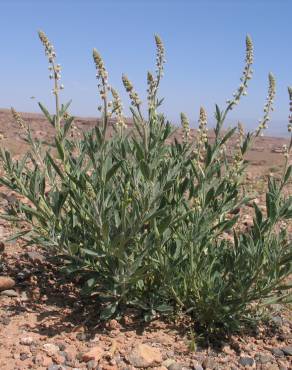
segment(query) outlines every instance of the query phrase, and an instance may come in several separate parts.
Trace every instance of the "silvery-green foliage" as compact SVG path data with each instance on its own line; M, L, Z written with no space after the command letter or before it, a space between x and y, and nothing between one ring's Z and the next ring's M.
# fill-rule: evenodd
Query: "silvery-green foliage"
M100 305L100 317L104 319L117 314L126 306L141 308L147 320L158 315L171 315L182 312L192 316L202 327L212 330L219 328L234 329L251 316L251 311L262 305L289 300L289 286L286 281L292 269L291 241L285 229L278 229L279 221L288 222L292 216L292 199L283 195L291 175L288 159L291 146L286 150L286 165L281 179L270 178L266 197L267 215L254 203L254 218L252 227L243 232L238 228L239 210L252 200L245 196L242 187L246 163L244 157L254 139L265 128L275 95L275 80L271 74L269 78L269 96L259 128L245 135L240 127L238 136L236 127L223 132L222 127L227 114L246 93L247 85L252 73L253 47L249 36L246 43L246 63L239 87L223 111L216 105L215 140L209 140L207 133L207 117L204 107L200 109L199 130L196 138L192 138L187 117L182 113L183 142L172 139L175 129L158 110L163 101L157 97L158 87L163 75L164 47L160 38L156 35L157 57L157 74L148 73L148 115L143 117L140 98L128 78L123 74L123 82L131 100L133 130L127 129L118 93L109 84L107 71L100 55L94 49L93 56L97 71L98 87L102 102L100 109L102 113L101 124L79 136L71 136L73 119L67 112L69 104L59 106L59 66L56 71L54 48L44 34L40 32L40 37L46 48L55 81L56 114L52 116L41 103L40 108L56 130L54 145L48 146L33 139L29 128L13 110L14 118L26 129L31 149L21 161L13 160L8 151L1 149L1 159L5 173L0 182L27 200L21 201L1 217L25 224L25 229L15 236L44 247L63 267L63 271L74 277L78 274L84 279L81 294L95 296ZM226 145L234 136L237 140L233 161L226 154ZM107 137L110 118L116 115L117 119L113 137Z

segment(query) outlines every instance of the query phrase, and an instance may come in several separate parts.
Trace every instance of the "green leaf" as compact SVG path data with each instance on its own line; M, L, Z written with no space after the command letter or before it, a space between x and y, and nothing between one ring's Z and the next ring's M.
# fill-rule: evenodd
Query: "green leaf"
M233 136L233 135L237 129L235 126L234 128L233 128L227 132L223 138L220 143L220 146L222 146L229 138Z
M253 204L254 209L255 209L257 223L260 227L261 226L263 218L263 216L261 211L255 202Z
M53 118L45 107L39 102L38 104L43 113L49 122L52 126L55 126L55 123Z
M63 145L62 145L61 141L56 138L55 137L55 142L58 153L61 160L64 161L65 156L64 151Z
M147 163L143 160L140 163L140 168L143 175L146 180L149 180L150 178L150 169Z
M61 118L68 109L72 102L72 100L71 100L65 104L62 104L60 112L60 113Z
M122 162L123 161L119 161L119 162L112 166L110 170L107 172L106 177L106 182L108 182L115 174L121 166Z
M47 158L50 163L55 170L57 172L61 179L64 179L64 175L61 170L60 168L55 162L49 153L47 151Z
M292 172L292 165L290 165L287 170L284 177L284 182L285 184L288 183L289 180Z
M6 239L5 240L6 243L19 239L31 232L31 230L25 230L17 233L15 233L11 236Z
M75 117L71 116L66 120L63 130L63 136L64 138L67 134L74 120L74 118Z
M266 195L266 199L267 215L272 221L275 220L275 219L277 215L277 207L274 199L271 193L267 193Z
M108 304L104 307L101 309L100 318L102 321L107 320L111 318L115 313L118 307L118 302L114 302L109 304Z

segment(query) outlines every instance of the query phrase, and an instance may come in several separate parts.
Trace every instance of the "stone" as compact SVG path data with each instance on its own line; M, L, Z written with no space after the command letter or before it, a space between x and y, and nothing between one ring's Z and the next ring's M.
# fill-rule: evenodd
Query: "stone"
M259 354L255 356L256 360L256 361L262 364L265 364L270 363L274 361L274 358L271 356L264 354Z
M274 356L279 358L280 357L284 357L284 353L281 349L277 348L273 348L272 350L271 348L271 352Z
M15 282L12 278L4 276L0 276L0 291L4 291L12 288L15 286Z
M279 370L289 370L287 366L285 364L278 362Z
M66 362L66 358L62 355L59 353L55 353L53 354L52 355L52 359L55 364L59 364L60 365L65 363Z
M106 325L107 329L112 330L117 330L118 328L118 331L121 327L120 323L117 320L113 319L109 321Z
M76 338L80 341L86 341L87 339L87 335L84 333L77 333Z
M166 359L166 360L162 362L162 365L166 367L167 368L171 365L175 363L175 360L170 358Z
M29 300L29 298L26 292L24 291L22 292L21 293L20 298L22 302L28 302Z
M59 347L54 344L50 343L45 343L43 346L43 348L48 354L49 355L51 356L55 354L59 351Z
M250 357L240 357L239 362L240 365L245 366L253 366L254 362L254 359Z
M8 317L2 317L4 318L0 318L0 323L4 325L9 325L11 321L12 320Z
M98 365L97 361L93 360L89 360L91 361L88 361L86 365L88 370L94 370L96 369Z
M286 347L282 347L281 349L286 356L292 356L292 346L284 346Z
M204 370L202 366L200 365L196 365L192 368L195 370Z
M31 337L24 337L20 339L20 343L21 345L25 345L29 346L33 344L34 342L33 338Z
M279 370L279 368L277 364L275 363L271 364L265 364L261 366L261 370Z
M91 350L83 354L82 355L81 357L83 362L88 362L92 360L96 361L98 362L102 357L104 353L104 350L98 346L94 346L96 347L91 348Z
M20 360L23 361L29 358L30 356L30 354L28 353L21 353L20 356Z
M205 369L215 369L217 366L217 364L215 360L211 358L206 358L202 363L202 367Z
M7 289L9 290L5 290L1 291L0 295L2 296L13 297L18 297L18 293L15 290L11 289Z
M66 368L60 365L54 364L52 364L48 366L47 370L65 370Z
M45 358L42 354L38 353L39 354L36 354L33 360L34 363L39 366L45 366Z
M59 342L55 344L59 347L60 352L61 351L64 351L66 348L66 344L62 342Z
M183 368L184 367L180 364L175 362L176 363L172 363L169 367L168 365L168 370L182 370Z
M28 277L22 272L19 272L16 277L18 281L22 282L23 281Z
M277 327L281 327L283 323L283 321L281 317L279 316L273 316L271 320L273 324Z
M41 254L39 252L35 252L34 251L30 252L27 252L25 255L26 258L31 262L35 264L39 264L45 262L45 257Z
M142 368L153 367L162 363L162 356L160 351L158 348L154 348L149 346L145 344L139 344L135 346L134 346L132 351L127 357L127 359L133 367Z

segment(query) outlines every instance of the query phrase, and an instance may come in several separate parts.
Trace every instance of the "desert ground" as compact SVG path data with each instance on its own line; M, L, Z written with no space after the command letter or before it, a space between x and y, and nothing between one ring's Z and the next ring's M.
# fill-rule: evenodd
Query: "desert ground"
M159 370L241 369L292 370L292 316L289 306L274 305L270 313L271 319L269 326L259 326L255 332L248 332L226 338L220 338L210 345L193 334L190 324L186 319L170 322L156 320L148 324L143 323L135 311L126 312L120 320L112 320L102 324L97 321L97 312L93 301L81 299L75 286L61 274L44 252L36 246L23 247L22 241L4 243L5 239L15 231L15 227L0 219L0 276L11 278L11 286L0 293L0 370L46 369L50 370L67 369L100 369L104 370L149 368ZM264 136L257 139L254 146L247 156L249 163L246 188L253 194L261 208L265 209L264 196L268 175L279 176L284 160L281 148L289 140ZM0 111L0 145L10 150L15 158L20 158L27 148L23 134L7 109ZM33 134L44 141L50 141L53 136L53 129L41 115L25 113L23 117L31 126ZM14 195L0 184L0 211L15 200ZM96 118L76 118L76 125L83 131L96 125ZM252 219L251 211L247 210L246 214L242 215L243 226L248 226ZM179 130L175 135L178 139L182 136Z

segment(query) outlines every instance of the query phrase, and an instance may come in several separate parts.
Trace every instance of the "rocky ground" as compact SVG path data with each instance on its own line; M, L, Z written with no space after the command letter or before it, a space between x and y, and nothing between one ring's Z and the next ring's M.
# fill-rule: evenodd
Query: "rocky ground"
M51 264L50 258L35 246L23 247L22 241L6 243L1 242L15 231L14 226L0 220L0 370L44 369L52 370L71 369L101 369L105 370L126 369L186 370L213 369L248 369L285 370L292 369L292 313L287 306L275 305L271 312L271 325L256 328L256 332L235 335L230 338L220 338L210 346L203 345L200 339L192 331L189 323L182 319L175 322L155 321L147 325L143 323L134 311L126 312L120 321L112 320L104 324L98 323L95 302L81 300L77 290L72 283L64 278L57 267ZM285 140L279 138L259 138L248 158L250 163L247 188L256 197L260 207L264 208L263 192L265 188L266 175L273 173L276 177L284 161L280 149ZM0 112L0 133L4 136L0 144L10 148L15 155L20 156L26 147L18 128L9 115L7 110ZM32 125L35 135L48 140L52 132L41 116L27 115ZM13 195L0 186L0 209L13 201ZM93 125L95 121L78 119L77 124L80 128ZM248 226L252 219L248 208L242 220Z

